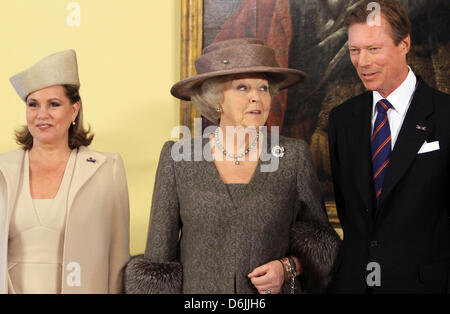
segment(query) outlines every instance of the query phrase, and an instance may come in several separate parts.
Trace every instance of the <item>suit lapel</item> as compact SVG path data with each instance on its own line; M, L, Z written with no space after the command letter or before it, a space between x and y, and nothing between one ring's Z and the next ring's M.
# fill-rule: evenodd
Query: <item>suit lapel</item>
M428 119L434 110L432 102L432 96L428 87L420 80L419 84L407 113L394 148L391 155L391 161L384 180L383 186L383 190L380 201L379 213L385 206L387 200L397 184L413 162L420 148L427 138L433 127L432 122ZM426 130L417 129L417 126L425 126Z
M12 210L15 204L16 196L17 198L18 186L22 175L25 152L22 148L14 151L7 154L4 159L0 160L0 170L3 174L5 178L7 186L8 207L7 210L7 225L9 226L10 219Z
M0 173L4 176L7 193L7 200L0 203L1 216L0 223L1 238L0 241L0 263L2 267L0 270L0 293L8 293L8 283L7 279L8 277L7 264L8 241L9 227L13 209L16 201L19 184L22 174L23 160L26 152L22 149L19 149L9 153L3 154L0 160Z
M354 175L356 179L358 191L366 207L361 209L372 209L372 204L371 200L372 192L372 185L370 155L370 140L372 108L372 93L368 92L362 96L363 98L361 102L356 106L353 112L354 117L353 119L354 123L348 123L347 136L349 141L350 153L351 154L354 166Z
M73 203L76 196L80 190L84 185L96 172L106 160L105 156L99 153L93 151L88 148L81 146L78 151L76 162L68 198L68 211L69 213Z
M263 191L263 187L267 181L267 177L269 173L277 173L279 166L280 159L276 160L272 160L275 158L271 154L272 147L277 146L281 146L279 134L274 133L274 134L268 132L265 130L260 132L260 136L263 136L263 145L256 169L247 187L247 195L254 195L254 193L260 193ZM278 163L276 169L272 169L272 166Z

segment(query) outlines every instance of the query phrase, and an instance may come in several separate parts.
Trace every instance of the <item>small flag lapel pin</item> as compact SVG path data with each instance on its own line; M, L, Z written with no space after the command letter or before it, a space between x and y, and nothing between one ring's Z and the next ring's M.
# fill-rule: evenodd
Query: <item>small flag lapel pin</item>
M426 126L416 125L416 129L418 130L425 131L427 130L427 127Z
M94 163L97 161L91 157L90 157L85 161Z

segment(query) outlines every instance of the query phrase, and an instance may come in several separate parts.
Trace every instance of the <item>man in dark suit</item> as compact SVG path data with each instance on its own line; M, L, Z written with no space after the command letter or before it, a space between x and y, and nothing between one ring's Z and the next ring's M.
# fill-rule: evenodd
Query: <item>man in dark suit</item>
M344 235L337 263L335 279L332 291L338 293L443 293L448 292L450 260L449 222L450 186L450 96L429 87L407 66L406 57L410 47L410 23L404 9L397 0L378 0L379 7L372 11L366 6L372 1L366 1L349 13L346 20L351 60L361 80L369 91L347 101L333 110L329 118L329 140L336 204Z

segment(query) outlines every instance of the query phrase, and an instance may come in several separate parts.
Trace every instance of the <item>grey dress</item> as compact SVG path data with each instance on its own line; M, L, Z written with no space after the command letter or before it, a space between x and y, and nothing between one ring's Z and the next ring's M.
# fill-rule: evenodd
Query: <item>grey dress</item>
M247 276L253 269L270 261L282 258L292 253L292 227L299 223L309 222L308 232L320 225L319 232L325 232L327 240L331 237L334 242L325 244L317 249L330 251L315 253L333 255L327 259L333 260L336 252L337 236L329 225L319 183L315 173L310 152L306 143L300 140L280 137L279 146L284 147L284 156L279 158L279 168L272 172L261 172L261 166L271 161L260 161L257 168L249 184L225 185L213 161L204 160L198 161L174 161L170 153L175 142L166 142L161 152L154 189L146 251L136 266L137 260L131 262L127 270L127 291L131 293L153 292L212 293L258 293ZM169 262L180 262L182 275L171 278L166 269L158 268L158 264L163 265ZM182 281L180 290L166 290L160 281L167 280L171 285L176 278ZM142 258L153 265L153 279L148 278L150 271L142 269L151 265L142 265ZM209 145L208 139L202 139L203 146ZM271 146L269 141L266 152L270 154ZM194 152L194 141L191 139L191 151ZM307 243L297 243L301 246L312 246ZM153 288L146 285L157 283ZM303 259L301 251L296 254ZM328 261L328 269L333 261ZM137 287L146 287L143 291ZM305 260L305 268L309 262Z

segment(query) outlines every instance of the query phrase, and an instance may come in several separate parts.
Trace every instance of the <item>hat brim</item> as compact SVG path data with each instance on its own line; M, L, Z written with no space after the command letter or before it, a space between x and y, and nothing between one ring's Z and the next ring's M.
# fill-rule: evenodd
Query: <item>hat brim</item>
M190 101L194 88L206 80L217 77L241 74L259 73L266 74L271 79L275 81L279 84L279 90L281 90L292 86L305 80L307 76L304 72L299 70L286 68L261 66L257 67L253 66L254 67L248 67L204 73L179 81L172 87L170 92L173 96L182 100Z

